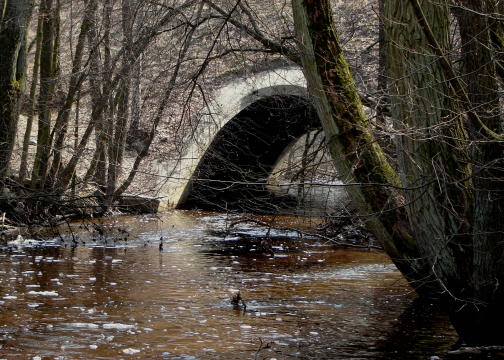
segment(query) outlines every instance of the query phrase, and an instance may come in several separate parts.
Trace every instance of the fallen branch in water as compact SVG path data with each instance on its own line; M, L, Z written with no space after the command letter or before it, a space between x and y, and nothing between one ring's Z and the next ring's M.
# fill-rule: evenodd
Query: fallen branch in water
M353 244L349 242L339 241L333 238L316 233L309 232L303 231L299 229L290 227L281 227L272 225L266 222L255 219L250 218L246 218L235 221L230 224L228 228L228 232L232 228L240 224L245 223L252 223L258 225L263 226L268 228L268 236L271 229L273 228L280 231L288 231L297 232L300 238L309 237L315 238L326 241L345 248L373 249L382 250L380 246L372 245L369 241L367 245Z
M275 343L273 342L264 343L262 339L260 337L259 339L260 343L259 347L256 352L254 358L254 360L257 360L257 358L260 352L265 349L268 349Z

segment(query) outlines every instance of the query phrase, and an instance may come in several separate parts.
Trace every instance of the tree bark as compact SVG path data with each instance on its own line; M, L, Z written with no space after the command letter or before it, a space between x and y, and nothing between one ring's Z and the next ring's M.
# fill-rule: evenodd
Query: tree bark
M37 28L35 51L33 67L32 82L30 87L28 116L27 123L23 140L22 153L19 174L19 178L22 183L25 179L28 172L28 156L29 146L33 124L34 115L35 115L36 94L40 65L40 58L42 39L42 17L39 12Z
M87 36L90 29L94 25L92 22L96 10L95 5L92 1L88 1L85 9L72 64L72 71L68 90L63 105L59 110L51 136L54 140L53 151L54 155L50 171L51 183L55 181L62 165L62 158L61 154L63 150L65 138L67 133L70 114L78 92L81 88L87 74L81 70Z
M500 244L504 230L504 224L496 214L504 213L504 192L502 184L504 177L504 143L487 138L485 132L478 127L469 126L469 135L474 144L471 149L474 175L474 210L473 225L474 271L472 280L474 284L473 297L476 302L484 304L477 309L470 307L461 312L453 313L452 317L459 327L466 342L473 343L487 342L491 344L504 342L504 336L499 332L482 330L482 324L487 329L498 326L504 319L504 312L501 308L504 291L500 289L500 281L504 281L504 267L501 260L504 254ZM463 0L459 2L460 7L456 13L459 25L462 47L463 78L467 86L468 101L467 108L473 109L488 128L497 133L503 134L503 122L499 113L498 72L502 57L492 55L492 44L495 44L495 20L485 14L495 14L496 1L475 1Z
M103 192L106 192L107 180L107 161L113 135L113 128L111 124L113 117L113 106L112 93L105 90L110 82L111 72L111 48L110 37L111 25L112 5L111 0L105 0L103 3L103 28L104 32L103 39L103 58L102 73L98 75L99 82L92 86L102 88L101 94L101 98L95 98L96 103L103 102L107 105L104 106L100 118L96 118L95 138L97 158L94 180Z
M112 142L109 153L109 166L107 176L107 194L111 197L107 200L111 202L115 201L113 195L116 189L119 176L121 175L121 171L123 164L123 157L126 141L128 122L130 115L130 91L132 83L132 70L136 68L133 53L133 27L135 18L134 15L134 3L130 0L123 0L122 9L123 46L124 52L123 57L124 69L130 70L124 73L116 95L116 101L117 107L115 121L111 122L110 126L114 129Z
M334 159L338 172L342 177L360 185L350 187L349 192L361 214L367 214L366 224L383 245L393 261L414 287L420 290L420 285L429 288L433 285L419 282L426 274L425 264L421 260L409 226L403 198L397 189L401 188L399 177L386 160L384 154L372 135L368 119L365 114L347 63L343 55L333 23L329 1L325 0L293 0L294 19L298 40L301 45L303 65L309 88L325 133L329 150Z
M0 139L0 191L4 186L4 180L7 175L14 145L20 109L20 104L25 82L26 68L26 36L27 30L31 17L33 6L33 0L7 0L2 2L0 30Z
M417 9L408 1L389 0L384 3L389 49L389 75L394 85L391 91L392 114L397 128L408 135L400 137L400 165L404 186L412 189L407 192L409 220L422 256L432 267L431 280L439 283L442 288L458 292L453 294L454 298L463 298L468 295L466 283L472 268L464 259L472 256L470 244L471 198L467 190L468 182L458 180L471 178L468 166L467 138L462 119L457 113L457 102L453 100L454 95L447 79L443 61L448 61L441 55L433 54L430 43L424 33L426 25L432 29L440 53L447 53L449 48L449 11L447 2L421 1L421 10L425 16L425 24L419 23Z
M385 0L379 0L379 9L378 13L379 17L379 36L378 40L379 44L378 75L377 80L378 102L380 105L376 110L377 114L376 115L378 123L383 124L385 123L385 114L383 110L384 106L388 108L387 89L388 85L387 76L387 48L385 32Z
M342 175L351 174L352 180L362 185L351 190L351 194L361 213L374 214L368 221L370 228L384 244L386 250L401 271L420 292L439 296L448 309L453 323L464 341L472 345L504 344L504 333L498 330L504 321L504 292L499 285L504 279L501 243L504 225L498 215L504 211L502 121L499 115L499 96L497 90L495 63L491 55L491 25L486 14L492 13L491 1L463 1L468 14L459 21L463 46L462 53L462 75L452 63L449 37L451 1L407 0L385 0L385 33L387 37L388 73L391 86L391 114L401 134L398 151L401 183L384 159L372 136L334 30L328 0L293 0L295 25L303 53L303 64L311 93L329 143L329 148Z
M57 63L55 62L57 49L56 48L56 29L55 8L53 5L53 0L42 0L40 7L40 11L43 17L42 28L42 42L40 64L40 88L38 102L38 123L37 148L32 176L32 186L35 188L42 188L45 184L49 162L49 157L51 150L50 136L52 117L51 111L53 104L56 82Z

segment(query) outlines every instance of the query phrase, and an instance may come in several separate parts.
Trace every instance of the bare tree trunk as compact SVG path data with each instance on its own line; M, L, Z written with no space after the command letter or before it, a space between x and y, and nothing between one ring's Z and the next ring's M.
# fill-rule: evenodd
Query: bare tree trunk
M100 83L101 76L103 72L102 67L99 60L100 56L100 43L96 13L98 6L98 2L95 0L90 0L88 3L91 17L90 22L90 28L88 32L88 46L90 50L90 61L89 81L92 106L91 121L95 130L95 143L96 147L95 152L91 161L90 167L93 171L87 175L94 176L100 159L100 152L101 148L98 148L98 139L101 133L102 124L103 110L106 106L103 100L102 86L104 88L103 84ZM74 157L78 156L77 152ZM84 177L88 180L88 176Z
M86 6L76 47L72 65L72 71L68 90L63 105L58 112L51 138L55 138L53 149L54 154L52 164L50 171L50 175L52 179L56 179L60 170L62 161L61 153L63 150L64 143L67 132L71 109L75 101L76 95L80 89L84 80L85 76L81 69L85 46L86 41L89 29L93 26L92 21L96 10L93 2L89 1Z
M76 96L76 106L75 110L74 129L73 136L74 140L74 144L73 147L74 153L78 150L79 140L80 115L81 90L79 89ZM75 197L76 193L77 177L75 173L72 177L72 185L71 183L72 196Z
M42 38L42 15L39 13L38 19L34 60L32 82L30 87L29 102L29 108L27 122L23 142L22 153L20 165L19 176L20 182L24 181L28 172L28 156L29 146L33 124L33 120L35 112L36 94L40 65L40 57Z
M119 196L130 186L136 175L139 167L144 158L147 156L148 152L156 133L157 129L165 110L168 105L175 87L176 81L177 81L182 63L186 56L190 46L196 27L188 24L189 29L187 30L187 34L179 52L177 62L169 82L165 90L160 104L158 108L143 148L137 156L132 168L127 177L115 191L114 196ZM198 8L198 10L194 17L197 22L200 18L203 7L203 3L201 3ZM135 61L139 57L135 56Z
M110 126L114 129L114 135L109 153L109 163L107 185L107 194L112 196L109 200L110 202L114 201L113 196L117 186L117 182L121 172L124 150L126 142L127 128L130 113L129 109L130 91L132 80L131 70L135 67L133 64L135 60L133 56L133 36L134 14L134 3L130 0L123 0L122 9L123 46L124 52L123 58L124 68L130 71L124 73L116 96L117 109L115 122L111 122Z
M376 108L377 113L376 115L379 123L383 124L385 121L385 115L383 109L384 106L388 105L387 92L387 88L388 84L387 79L387 57L386 50L387 48L385 32L385 0L379 0L379 40L379 66L377 82L378 97L378 104L381 105Z
M5 0L1 5L0 40L0 149L0 191L4 186L4 180L7 175L14 145L20 108L20 104L25 81L26 63L26 33L30 21L33 5L33 0L17 0L9 1Z
M141 121L140 117L141 113L141 104L142 88L141 84L142 70L142 56L140 56L133 65L131 79L132 77L131 112L131 120L128 129L126 141L127 143L127 149L132 149L133 145L137 141L137 137L140 129ZM142 24L146 15L146 9L137 14L137 24ZM134 29L130 30L134 32Z
M32 186L35 188L40 188L44 186L49 162L49 157L51 150L50 136L51 124L51 110L54 97L56 82L56 65L55 61L56 51L56 29L55 8L53 5L53 0L42 0L40 10L43 17L42 28L42 42L40 64L40 89L38 103L38 124L37 149L32 176Z
M103 41L104 49L103 53L104 57L100 84L94 85L103 87L101 95L104 98L98 100L99 102L106 101L107 105L103 109L101 118L96 120L96 127L95 131L96 141L96 150L98 153L96 165L96 169L94 179L102 191L106 191L107 171L107 164L110 142L113 136L111 123L113 119L112 93L105 91L106 85L110 82L111 70L111 47L110 39L111 23L112 5L111 0L105 0L103 4L103 24L104 32Z
M132 75L132 83L131 106L131 119L127 135L127 140L128 146L133 144L137 139L137 135L140 128L141 102L141 97L142 93L141 82L142 70L141 65L142 61L140 57L133 66Z

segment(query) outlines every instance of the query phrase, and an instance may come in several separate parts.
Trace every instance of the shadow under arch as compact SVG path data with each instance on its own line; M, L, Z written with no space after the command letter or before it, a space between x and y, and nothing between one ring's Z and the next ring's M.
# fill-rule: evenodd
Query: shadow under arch
M321 126L315 110L309 100L304 97L295 95L271 95L260 99L245 108L223 126L216 135L195 170L185 200L180 207L222 211L233 210L258 213L274 213L280 208L295 205L295 199L273 194L267 187L267 180L276 163L286 148L304 134Z

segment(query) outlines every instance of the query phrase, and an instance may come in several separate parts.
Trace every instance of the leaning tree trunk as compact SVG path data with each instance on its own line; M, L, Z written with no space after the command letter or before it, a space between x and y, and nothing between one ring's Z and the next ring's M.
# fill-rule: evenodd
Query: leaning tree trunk
M406 0L385 0L385 31L388 45L387 58L392 116L401 134L398 152L401 182L384 158L372 135L333 27L329 0L293 0L295 24L303 54L303 66L332 155L338 158L336 164L342 174L350 173L361 186L353 188L351 194L361 212L371 213L368 223L398 267L416 288L440 297L448 307L453 322L462 339L472 344L504 344L504 333L498 329L504 321L504 292L499 285L504 280L501 243L504 223L498 216L503 213L502 167L502 121L499 115L495 65L491 56L491 27L484 15L489 1L468 1L470 18L460 22L465 54L462 54L463 68L469 74L462 79L451 61L449 7L452 1Z
M417 290L422 284L425 290L432 287L438 289L438 284L420 282L426 275L428 270L419 255L418 249L411 232L404 206L404 199L398 190L401 186L398 176L387 161L381 149L372 135L368 119L365 114L347 63L345 59L333 24L329 0L293 0L294 19L297 35L302 48L303 65L309 88L325 133L329 150L334 159L339 174L347 178L351 178L357 185L348 188L352 199L362 214L367 214L367 225L383 245L393 261Z
M26 63L26 38L27 28L30 21L33 5L33 0L6 0L1 3L2 7L0 27L0 147L0 189L3 189L5 176L7 175L14 145L20 109L20 105L25 81Z

